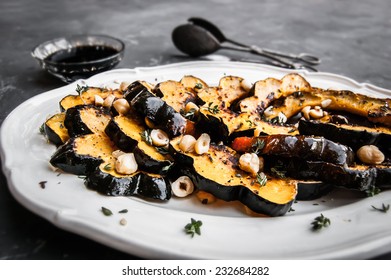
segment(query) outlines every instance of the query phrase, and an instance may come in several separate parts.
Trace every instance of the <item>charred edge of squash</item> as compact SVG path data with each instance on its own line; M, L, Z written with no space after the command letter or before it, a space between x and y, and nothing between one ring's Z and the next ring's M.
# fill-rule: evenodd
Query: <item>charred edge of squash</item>
M105 108L97 107L93 105L77 105L77 106L67 109L64 124L68 131L69 137L75 137L83 135L90 134L103 131L107 124L111 118L110 114Z
M134 173L130 175L123 175L119 174L114 171L106 171L102 165L96 168L93 172L88 175L85 180L85 184L88 189L94 190L104 195L113 196L139 196L148 199L163 201L169 200L171 197L171 186L169 182L165 177L155 174L147 173L140 171Z
M258 153L262 155L278 155L284 157L293 157L316 161L323 161L333 163L339 165L354 165L354 153L350 147L331 141L323 137L312 137L300 135L271 135L265 136L254 137L253 140L252 145L248 147L250 152L253 148L253 144L261 140L264 144L263 149L259 149Z
M77 175L86 175L94 171L103 161L102 159L94 156L83 154L78 154L75 150L75 142L76 138L70 138L67 142L60 146L51 157L50 162L51 165L65 172Z
M349 146L355 151L365 145L376 145L387 157L391 157L391 129L388 128L374 127L373 128L364 126L341 124L336 124L327 122L308 120L299 120L299 133L306 135L315 135L322 136L330 140Z
M176 111L179 112L182 110L184 110L187 103L190 102L196 103L198 99L194 91L189 91L179 82L171 80L168 80L157 84L153 92L170 106Z
M59 146L63 144L69 139L69 135L67 130L64 124L65 117L65 113L59 113L52 116L44 122L44 131L48 141L57 146Z
M313 181L310 180L306 181L298 181L298 192L296 198L296 200L301 201L307 201L317 199L329 193L333 190L335 186L334 184L321 181Z
M159 128L166 132L170 137L174 137L184 133L186 129L187 123L186 119L160 98L155 95L144 87L137 86L136 89L137 94L134 97L134 92L127 92L126 97L131 106L137 113L139 115L143 117L147 117L149 119Z
M357 165L353 167L342 166L326 162L312 161L308 161L297 159L280 158L267 157L269 158L264 160L269 164L269 168L276 167L280 168L286 172L287 176L291 176L293 178L301 180L317 180L354 190L365 191L375 186L382 188L387 188L387 181L389 185L391 178L391 169L386 167L381 171L379 167L371 166Z
M140 134L145 130L144 126L135 118L130 118L123 116L117 116L110 121L105 130L105 132L116 145L117 147L126 152L133 152L140 169L147 172L159 174L166 174L169 168L173 163L170 156L161 154L156 148L144 142Z
M289 179L280 179L268 177L268 181L265 186L260 186L256 179L238 168L238 158L235 152L226 146L220 145L211 145L208 154L200 155L196 155L192 153L184 153L180 151L177 143L178 139L171 140L170 150L177 163L181 173L190 177L197 188L206 191L223 200L228 201L238 200L247 206L253 211L271 216L277 216L285 214L289 209L295 198L297 191L297 182Z

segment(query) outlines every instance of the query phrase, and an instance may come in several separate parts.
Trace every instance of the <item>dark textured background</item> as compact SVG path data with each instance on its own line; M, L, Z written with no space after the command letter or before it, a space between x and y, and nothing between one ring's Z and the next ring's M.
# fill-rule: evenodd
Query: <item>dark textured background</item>
M222 28L228 37L267 48L293 52L310 52L322 57L322 63L317 70L344 75L361 82L368 82L391 90L391 0L364 1L346 0L317 0L295 1L256 0L246 1L229 0L199 1L159 1L155 0L137 1L80 0L76 1L54 0L50 1L28 0L1 0L0 5L0 123L18 104L35 95L65 84L42 71L30 55L32 48L41 42L64 35L87 33L108 34L122 39L126 44L125 57L118 67L125 68L159 65L189 60L177 51L171 41L171 31L192 16L208 18ZM0 178L0 259L128 259L133 257L56 228L44 220L28 211L11 197L2 172ZM219 53L233 58L257 59L254 55L224 51ZM391 254L379 258L391 258Z

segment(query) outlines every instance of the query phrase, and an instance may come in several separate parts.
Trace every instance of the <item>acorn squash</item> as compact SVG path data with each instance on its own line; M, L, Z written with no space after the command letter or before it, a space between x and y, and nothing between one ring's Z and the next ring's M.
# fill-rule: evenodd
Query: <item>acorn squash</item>
M233 149L239 152L255 152L260 155L271 155L290 158L294 157L306 160L330 162L339 165L352 165L354 162L354 153L351 148L341 144L336 143L322 137L315 137L299 135L268 135L270 136L247 137L241 137L235 138L231 145Z
M117 89L113 90L105 88L84 86L78 89L79 95L68 95L61 99L59 104L60 106L60 110L63 112L70 108L74 107L78 105L86 105L95 104L95 95L102 97L103 99L107 98L111 93L117 98L123 98L123 93Z
M171 137L177 136L186 132L188 128L186 119L182 115L160 98L153 93L146 87L141 82L137 81L130 85L125 93L125 98L138 115L144 118L148 118L156 127L161 129L167 133Z
M180 150L179 145L180 137L173 139L170 143L170 150L178 165L181 173L190 177L197 188L212 194L218 198L227 201L238 200L255 212L271 216L278 216L283 215L288 211L296 196L297 192L297 181L288 179L273 178L268 175L266 183L262 185L255 179L238 167L239 156L235 151L224 145L211 145L208 152L202 155L198 155L194 153L185 153Z
M65 115L64 124L68 131L69 136L71 137L105 131L104 130L111 119L111 115L105 108L101 107L97 107L93 105L78 105L68 109Z
M168 170L173 163L172 159L164 149L152 146L143 139L142 134L148 132L148 131L136 117L116 116L110 121L105 130L105 132L108 136L115 144L118 147L123 151L128 152L133 152L140 169L149 172L159 174L166 174Z
M52 116L48 119L45 122L43 128L44 126L44 132L48 141L52 143L57 146L64 144L69 138L68 130L67 129L64 124L65 117L65 113L59 113Z
M317 88L313 88L311 92L300 92L297 94L290 95L283 99L281 105L277 102L272 104L273 108L269 112L267 119L271 120L277 117L282 112L288 119L301 111L305 106L321 106L323 100L331 100L331 104L327 106L328 110L347 112L368 118L372 122L382 124L386 126L391 126L391 110L389 106L391 99L383 98L383 99L371 97L345 90L340 91L334 90L325 90Z
M333 123L333 117L329 115L319 120L310 120L300 119L298 128L301 135L315 135L322 136L330 140L349 146L356 151L361 147L365 145L376 145L389 159L391 156L391 128L379 126L367 126L351 123L347 124L343 123Z

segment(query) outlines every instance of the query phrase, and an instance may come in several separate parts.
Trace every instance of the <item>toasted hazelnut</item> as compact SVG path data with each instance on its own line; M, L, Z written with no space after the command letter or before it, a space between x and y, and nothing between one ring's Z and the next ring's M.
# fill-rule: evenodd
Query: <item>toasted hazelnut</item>
M383 153L379 150L377 146L371 145L365 145L360 148L356 153L358 158L364 163L369 164L381 164L385 159L385 157Z
M252 174L252 175L256 175L259 172L260 168L260 161L258 155L254 153L244 153L246 154L241 155L239 159L239 166L242 170Z
M127 153L119 156L118 157L115 164L115 168L118 173L122 174L129 175L137 171L138 167L138 165L135 159L135 157L133 153Z
M159 147L168 145L169 141L169 137L168 136L163 130L159 129L153 129L150 134L152 141L153 145Z
M321 107L324 108L328 107L331 103L333 101L330 99L326 99L321 102Z
M172 191L175 196L180 197L185 197L193 193L194 189L194 185L190 178L187 176L181 176L171 184Z
M243 89L244 90L247 92L249 92L252 87L252 83L245 79L243 79L242 81L241 79L240 85Z
M194 151L194 146L197 140L191 135L184 135L181 140L179 144L179 148L184 152L190 152Z
M310 118L309 111L310 113L311 107L312 106L305 106L302 110L301 112L303 116L306 120L309 120Z
M130 84L130 82L124 82L126 81L122 82L121 83L119 87L120 90L122 91L126 91L128 87Z
M309 112L309 116L314 119L318 119L323 117L324 116L323 111L320 107L319 108L315 108L310 110Z
M115 99L115 96L113 94L109 94L111 95L108 95L105 99L103 103L103 106L106 107L110 108L112 105Z
M196 153L200 155L205 153L208 152L210 145L210 140L211 142L210 136L206 133L202 133L194 145L194 149Z
M273 106L270 106L266 108L263 113L265 117L268 117L272 115L273 113Z
M95 106L103 106L104 100L101 96L97 95L96 96L95 94L94 99Z
M112 104L116 111L121 115L125 115L129 112L130 108L130 106L127 100L123 98L121 98L116 100L112 103Z

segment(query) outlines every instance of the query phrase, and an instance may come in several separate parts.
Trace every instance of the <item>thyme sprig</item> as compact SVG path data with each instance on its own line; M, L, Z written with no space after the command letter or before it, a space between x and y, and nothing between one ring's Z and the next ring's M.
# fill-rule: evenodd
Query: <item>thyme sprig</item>
M262 172L261 172L257 174L257 179L258 183L262 186L265 186L267 182L267 178L266 175Z
M328 227L331 223L330 219L326 217L322 214L320 216L316 217L312 223L312 229L316 231L321 229L325 227Z
M101 209L102 213L106 216L110 216L113 215L113 212L109 209L102 206Z
M89 86L80 86L78 83L76 86L76 92L80 95L85 92L89 89Z
M372 205L370 206L375 210L376 210L380 212L387 213L390 208L390 204L384 205L386 204L382 203L382 208L378 208Z
M367 196L367 197L371 197L376 195L380 193L381 191L381 189L377 188L377 187L373 185L371 186L366 190L365 191L365 192Z
M186 234L189 234L193 238L195 234L200 235L201 235L201 229L200 229L202 225L202 221L198 220L197 222L195 219L191 218L191 222L189 223L185 226L185 230Z
M210 113L214 114L218 114L220 112L220 108L219 110L218 105L215 105L212 107L213 102L209 102L208 105L208 107L207 108Z
M145 130L144 131L140 133L140 135L143 141L147 142L149 145L153 145L152 138L150 134L150 130L147 129Z
M265 145L265 141L260 139L256 139L255 143L252 144L251 148L254 153L257 154L263 149Z

